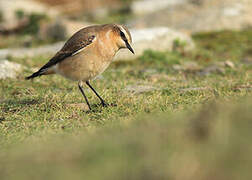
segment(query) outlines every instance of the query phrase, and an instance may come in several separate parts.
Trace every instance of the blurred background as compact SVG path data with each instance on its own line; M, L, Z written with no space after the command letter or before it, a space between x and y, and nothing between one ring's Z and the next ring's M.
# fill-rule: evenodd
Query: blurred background
M248 0L148 0L78 0L74 1L62 0L57 0L53 1L47 0L0 0L0 49L5 49L0 52L0 58L5 58L9 56L16 57L24 57L44 54L48 54L52 55L62 46L64 41L80 29L88 25L95 24L116 23L125 24L131 29L135 48L137 53L135 57L127 52L120 53L118 59L133 59L142 55L145 50L156 50L161 51L172 50L179 40L181 44L187 44L187 49L193 49L194 45L191 35L203 32L213 32L227 30L242 30L250 28L252 24L252 15L251 11L252 1ZM27 51L20 48L25 47L37 47L42 46L43 48ZM8 48L19 48L19 50L12 51ZM43 46L43 45L53 44L50 46Z
M251 27L252 23L252 14L251 10L252 2L249 0L154 0L77 0L73 1L67 0L8 0L0 0L0 48L12 47L29 46L45 43L49 43L57 41L64 40L75 32L81 28L91 24L118 23L126 24L132 29L160 27L166 27L188 34L199 32L224 30L228 29L237 30ZM8 36L9 41L5 41L3 35ZM15 39L10 37L15 35Z
M252 0L0 0L0 179L26 180L31 179L67 179L139 179L150 180L154 179L197 180L251 179L252 155L251 133L252 101ZM125 24L129 27L133 37L134 56L126 50L119 52L114 63L95 81L94 86L109 103L116 103L116 107L101 108L94 104L95 113L86 113L87 108L75 84L59 76L42 77L31 81L25 81L24 77L34 72L51 58L63 45L66 39L86 25L113 23ZM92 103L99 102L87 89L87 95Z

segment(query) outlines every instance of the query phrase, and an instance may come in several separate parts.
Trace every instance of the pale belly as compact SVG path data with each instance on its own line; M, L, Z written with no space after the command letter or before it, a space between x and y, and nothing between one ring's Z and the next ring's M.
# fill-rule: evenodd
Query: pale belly
M55 73L59 74L65 77L66 78L76 81L86 81L94 79L96 76L104 72L112 61L112 57L106 59L93 56L95 55L89 56L88 55L88 54L78 54L74 56L67 58L61 62L57 64L54 68Z

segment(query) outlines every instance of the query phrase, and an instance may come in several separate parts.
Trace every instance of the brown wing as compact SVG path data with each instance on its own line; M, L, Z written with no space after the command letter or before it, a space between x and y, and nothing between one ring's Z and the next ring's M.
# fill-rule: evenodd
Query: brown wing
M51 59L50 59L48 63L47 63L41 68L36 72L30 76L25 79L29 79L42 75L49 68L64 60L66 58L72 55L82 49L91 44L95 38L95 35L93 30L95 29L95 26L91 26L83 29L74 34L65 44L61 50Z
M68 40L61 50L46 64L40 69L46 69L56 64L61 61L77 52L82 49L91 44L95 38L95 35L91 35L91 33L85 31L85 29L82 30L84 31L80 31L78 32Z

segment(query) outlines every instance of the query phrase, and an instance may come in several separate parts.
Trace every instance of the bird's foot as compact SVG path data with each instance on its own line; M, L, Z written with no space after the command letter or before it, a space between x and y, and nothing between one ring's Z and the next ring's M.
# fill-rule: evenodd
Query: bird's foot
M106 101L102 101L101 104L103 107L107 107L110 106L106 103L104 102Z
M101 101L101 105L104 107L110 107L108 106L114 107L118 105L114 103L109 103L111 104L106 103L103 101L102 103Z

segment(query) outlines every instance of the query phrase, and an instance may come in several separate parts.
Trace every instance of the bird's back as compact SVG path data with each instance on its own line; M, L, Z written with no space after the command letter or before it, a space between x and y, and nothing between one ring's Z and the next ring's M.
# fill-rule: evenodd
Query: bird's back
M113 33L112 30L112 25L104 25L100 26L92 26L81 30L74 35L65 45L62 49L64 52L73 42L80 41L83 37L88 35L90 37L94 36L92 43L76 52L74 55L68 57L64 60L58 63L55 69L56 73L58 73L70 79L75 80L81 80L85 81L91 79L92 79L104 71L108 67L117 51L118 51L118 47L113 43L113 34L110 35L109 33Z

